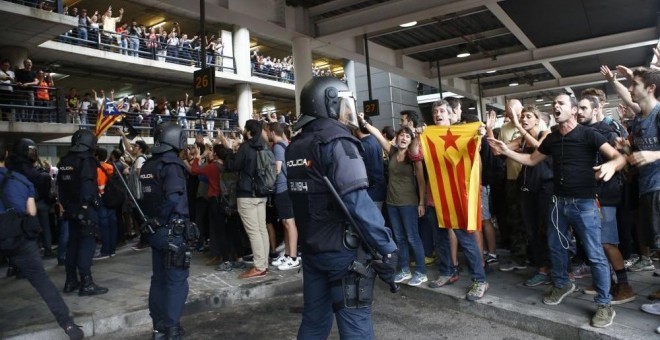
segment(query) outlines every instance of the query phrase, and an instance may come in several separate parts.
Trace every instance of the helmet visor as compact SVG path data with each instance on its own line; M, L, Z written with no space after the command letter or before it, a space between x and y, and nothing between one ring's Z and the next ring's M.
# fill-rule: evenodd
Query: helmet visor
M32 145L31 144L28 148L27 156L29 160L33 161L37 161L38 159L38 150L36 146Z
M338 96L340 97L339 108L339 112L338 121L342 123L351 127L358 128L358 119L356 107L356 101L351 92L349 91L341 91Z

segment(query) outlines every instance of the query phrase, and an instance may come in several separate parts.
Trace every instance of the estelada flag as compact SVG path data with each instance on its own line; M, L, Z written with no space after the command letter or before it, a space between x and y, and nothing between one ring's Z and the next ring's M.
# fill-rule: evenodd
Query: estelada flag
M480 194L481 186L479 146L481 142L481 138L478 132L481 123L472 123L446 127L438 126L430 126L426 128L421 136L425 163L428 174L430 187L438 219L439 227L443 228L462 229L470 231L481 230L481 199Z
M99 137L114 124L117 120L121 118L121 113L117 107L115 106L113 102L104 99L103 103L99 109L98 117L96 123L95 134L97 138Z

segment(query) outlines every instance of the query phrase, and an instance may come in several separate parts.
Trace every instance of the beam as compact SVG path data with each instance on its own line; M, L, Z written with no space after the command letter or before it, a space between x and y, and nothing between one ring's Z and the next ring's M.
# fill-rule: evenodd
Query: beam
M319 5L308 8L308 11L311 17L313 17L329 12L343 8L348 7L362 2L364 1L358 0L333 0L335 1L330 1Z
M521 95L530 96L531 94L543 91L559 89L574 86L585 86L607 82L600 73L590 73L592 74L587 74L551 80L535 82L534 85L521 85L513 87L509 87L509 86L484 90L482 95L486 97Z
M421 21L451 13L461 12L483 6L490 3L495 3L502 0L440 0L432 1L401 0L392 1L349 12L329 18L316 21L318 38L328 41L377 32L397 26L403 23L414 21Z
M475 41L487 39L509 34L511 34L508 29L504 28L495 29L473 34L467 35L464 37L458 37L435 42L415 46L408 48L401 49L404 55L409 55L453 46L463 44L469 41Z
M496 61L489 57L456 64L447 65L443 66L443 75L450 77L459 77L478 74L493 69L507 69L564 60L573 59L592 55L601 54L657 44L658 40L655 26L653 27L583 40L562 44L497 56Z

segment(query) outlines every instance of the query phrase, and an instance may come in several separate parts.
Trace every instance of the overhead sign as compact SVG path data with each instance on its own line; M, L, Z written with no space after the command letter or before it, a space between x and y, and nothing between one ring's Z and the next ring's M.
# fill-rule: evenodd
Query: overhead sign
M378 116L379 114L379 101L377 100L366 100L368 101L363 101L364 114L368 116Z
M207 68L194 71L194 75L193 86L194 91L193 92L195 97L207 95L215 93L215 67L207 67Z

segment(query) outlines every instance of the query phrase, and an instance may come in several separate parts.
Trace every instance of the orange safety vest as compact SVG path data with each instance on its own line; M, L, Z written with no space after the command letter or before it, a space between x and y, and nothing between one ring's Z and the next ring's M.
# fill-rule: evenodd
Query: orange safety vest
M36 91L36 96L38 100L46 101L50 101L48 90L49 84L44 80L43 80L39 82L38 87Z

